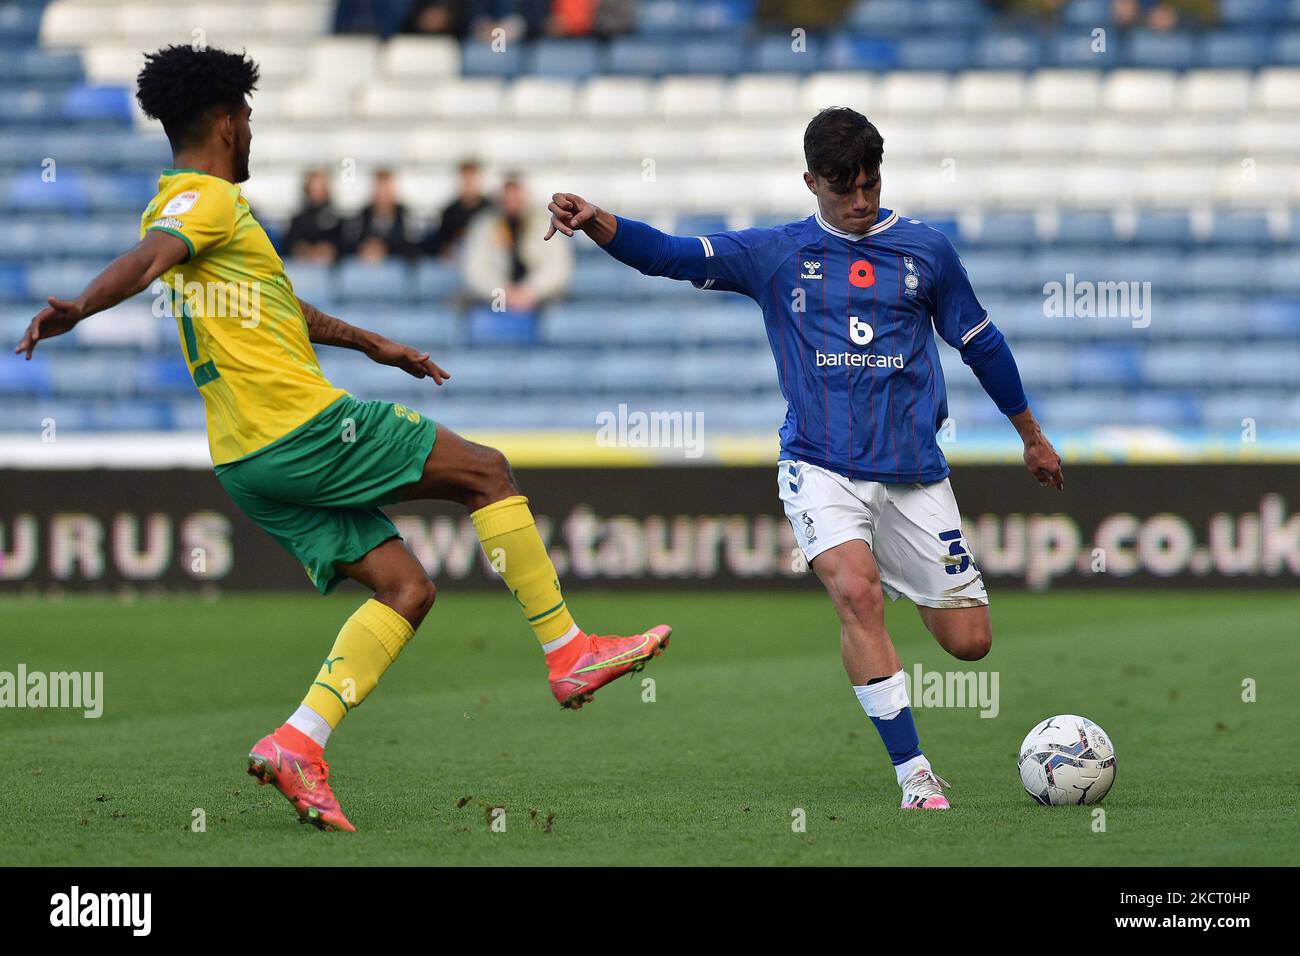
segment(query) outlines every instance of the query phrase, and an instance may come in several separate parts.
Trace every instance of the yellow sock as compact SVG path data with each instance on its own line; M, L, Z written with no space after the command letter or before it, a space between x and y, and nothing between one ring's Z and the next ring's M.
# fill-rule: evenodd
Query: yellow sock
M525 496L512 496L473 512L471 516L480 541L494 567L498 569L540 642L544 644L563 636L575 625L565 602L554 566L539 536Z
M309 689L303 703L322 717L335 729L346 714L363 701L414 634L411 625L393 609L373 598L360 607L344 624L315 681Z

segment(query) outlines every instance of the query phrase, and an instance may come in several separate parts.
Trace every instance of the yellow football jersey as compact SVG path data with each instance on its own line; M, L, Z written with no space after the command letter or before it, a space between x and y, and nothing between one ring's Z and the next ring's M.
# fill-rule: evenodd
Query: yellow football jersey
M158 193L145 209L141 222L141 237L149 230L163 230L183 240L190 251L187 259L161 276L170 296L186 361L205 402L210 449L214 465L230 463L259 450L303 424L346 393L326 380L311 344L305 319L281 260L236 184L195 170L169 169L160 177Z

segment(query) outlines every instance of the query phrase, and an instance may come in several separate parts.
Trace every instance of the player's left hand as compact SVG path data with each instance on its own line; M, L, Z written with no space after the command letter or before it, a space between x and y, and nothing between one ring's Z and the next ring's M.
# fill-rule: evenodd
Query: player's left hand
M1049 441L1042 433L1038 432L1034 439L1025 444L1024 461L1031 474L1044 487L1050 486L1062 491L1064 483L1061 458Z
M441 385L451 377L449 373L432 361L428 352L421 352L413 348L385 339L378 343L369 350L369 357L378 364L388 365L401 369L417 379L432 378L437 385Z

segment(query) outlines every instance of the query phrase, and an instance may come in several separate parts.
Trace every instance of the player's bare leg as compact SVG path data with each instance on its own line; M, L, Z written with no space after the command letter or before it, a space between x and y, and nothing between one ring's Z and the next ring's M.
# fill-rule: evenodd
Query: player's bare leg
M813 559L812 565L834 604L841 623L841 651L844 665L861 705L880 733L903 791L903 809L946 809L950 806L942 790L947 784L934 774L922 752L909 705L901 663L884 623L884 599L878 565L866 541L854 539L824 551Z
M917 609L924 624L943 649L956 658L967 661L978 661L989 653L992 641L991 624L988 605L953 608L937 608L918 605Z
M591 701L596 690L626 673L638 671L667 647L672 629L664 624L632 636L587 634L576 625L560 589L558 577L535 526L527 501L520 493L506 457L499 451L464 439L441 425L420 479L402 491L404 500L433 499L456 501L469 510L482 543L534 631L546 655L552 692L563 708L576 709Z

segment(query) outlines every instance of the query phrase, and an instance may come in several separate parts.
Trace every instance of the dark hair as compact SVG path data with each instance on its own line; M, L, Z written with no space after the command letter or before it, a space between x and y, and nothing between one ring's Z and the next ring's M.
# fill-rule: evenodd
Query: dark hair
M809 123L804 133L804 150L808 171L826 180L836 191L843 192L849 190L862 169L871 174L878 170L883 158L883 138L875 126L863 115L848 107L832 107L821 110Z
M204 134L216 110L233 112L244 105L246 96L255 88L259 78L259 67L243 53L235 53L213 48L196 49L190 46L171 45L145 55L145 65L137 77L137 101L146 115L160 121L174 150L192 143Z

